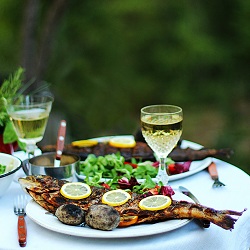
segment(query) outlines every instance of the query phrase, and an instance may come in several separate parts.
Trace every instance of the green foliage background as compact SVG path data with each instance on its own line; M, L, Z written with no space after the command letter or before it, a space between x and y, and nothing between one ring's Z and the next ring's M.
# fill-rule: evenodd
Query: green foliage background
M67 8L56 32L51 54L43 79L51 83L51 90L56 96L47 132L42 143L54 143L55 134L51 128L56 120L67 119L68 125L67 136L69 141L105 135L134 133L139 127L140 108L148 104L167 103L182 106L184 111L184 127L183 138L197 142L207 147L232 147L236 153L228 161L250 173L249 160L250 145L249 141L250 113L250 69L250 2L245 0L232 0L210 1L198 0L194 1L138 0L73 0L68 2ZM4 0L0 2L0 51L1 79L12 72L20 65L22 53L22 23L25 1ZM41 23L51 1L41 1L39 19ZM36 36L42 36L42 30L38 27Z

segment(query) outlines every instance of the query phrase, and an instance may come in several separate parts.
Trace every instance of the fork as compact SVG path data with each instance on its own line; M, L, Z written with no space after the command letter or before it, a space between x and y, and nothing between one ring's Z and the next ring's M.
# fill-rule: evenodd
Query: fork
M26 224L24 216L25 216L25 207L27 203L27 199L26 199L25 195L19 195L15 198L14 203L14 212L18 217L18 222L17 226L18 232L18 238L19 244L21 247L25 247L26 245L27 231Z
M208 166L208 170L211 177L214 181L213 185L212 186L213 188L222 187L220 186L225 186L225 184L220 181L218 175L216 164L214 162L210 162L212 163Z

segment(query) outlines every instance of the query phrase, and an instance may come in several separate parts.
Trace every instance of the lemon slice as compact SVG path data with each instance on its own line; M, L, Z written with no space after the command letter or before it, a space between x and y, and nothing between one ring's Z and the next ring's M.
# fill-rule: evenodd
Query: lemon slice
M109 145L114 147L123 148L131 148L135 146L136 144L135 140L133 138L127 137L114 137L109 140Z
M71 146L82 147L89 147L94 146L98 144L98 141L96 140L77 140L79 141L75 141L71 143L73 145Z
M119 189L115 190L109 191L104 194L102 198L102 203L112 206L118 206L123 204L127 202L131 197L129 193L123 190Z
M85 183L79 182L74 182L70 183L67 183L62 186L60 190L60 193L65 197L71 199L77 199L75 200L82 199L88 197L91 193L91 189L89 185Z
M165 209L166 208L171 205L171 198L167 196L161 195L153 195L155 196L150 196L145 198L140 201L139 206L142 210L148 210L152 211Z

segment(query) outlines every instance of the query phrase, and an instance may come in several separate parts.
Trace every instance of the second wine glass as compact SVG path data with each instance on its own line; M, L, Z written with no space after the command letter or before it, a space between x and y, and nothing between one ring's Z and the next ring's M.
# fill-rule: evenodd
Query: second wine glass
M173 149L177 143L180 138L182 133L182 129L183 113L181 108L177 106L171 105L150 105L152 106L147 106L141 109L141 127L142 133L147 143L155 153L160 162L157 177L156 175L157 182L165 186L168 183L169 177L166 170L166 158Z

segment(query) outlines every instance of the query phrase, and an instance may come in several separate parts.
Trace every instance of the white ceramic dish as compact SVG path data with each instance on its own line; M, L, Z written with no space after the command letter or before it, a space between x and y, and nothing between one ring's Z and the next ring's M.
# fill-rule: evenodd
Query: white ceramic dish
M15 172L21 168L21 160L14 156L8 154L2 153L0 153L0 164L6 166L5 173L4 172L1 176L0 174L0 196L4 195L5 191L6 192L10 185L14 177Z
M88 226L72 226L66 225L60 222L54 215L50 214L33 200L31 200L27 205L26 210L27 216L36 223L47 229L60 233L70 235L89 238L126 238L144 236L157 234L174 230L178 228L182 227L191 221L187 219L179 220L169 220L164 222L160 222L152 224L144 224L132 226L125 228L117 228L111 231L103 231L89 228ZM173 199L177 200L181 200L192 201L190 198L181 193L176 191L175 196L174 194Z

